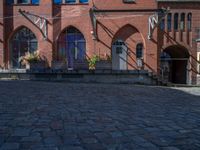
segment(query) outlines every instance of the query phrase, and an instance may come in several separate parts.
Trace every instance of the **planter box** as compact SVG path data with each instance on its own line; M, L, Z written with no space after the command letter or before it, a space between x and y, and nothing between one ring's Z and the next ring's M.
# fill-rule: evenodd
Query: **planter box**
M79 61L81 60L76 60L75 62L74 60L73 69L76 70L89 70L89 64L87 60L83 60Z
M29 70L32 72L44 72L44 71L47 67L46 66L46 62L44 61L40 61L42 62L34 62L29 64L29 68L30 66Z
M98 61L96 62L96 66L95 69L98 70L111 70L112 68L112 63L109 61L103 60Z
M52 64L51 69L57 71L62 71L67 69L67 62L61 61L52 61Z

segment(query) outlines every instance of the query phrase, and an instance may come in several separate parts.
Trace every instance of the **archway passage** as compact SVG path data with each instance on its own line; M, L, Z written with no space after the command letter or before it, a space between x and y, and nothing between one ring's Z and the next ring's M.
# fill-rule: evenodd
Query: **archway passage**
M188 69L187 71L188 66L189 54L187 49L183 47L179 46L170 46L163 51L161 55L161 67L163 71L163 75L167 75L168 80L173 83L180 84L185 84L187 83L188 75Z
M29 29L25 27L22 27L14 34L10 41L11 54L10 57L11 55L10 61L11 59L11 67L14 68L22 69L25 68L25 65L21 64L21 57L26 56L24 55L28 52L33 53L38 49L38 42L34 33Z
M86 57L86 43L85 39L83 35L79 30L74 27L71 26L71 27L66 28L61 34L58 40L58 45L57 60L60 61L67 61L68 63L68 68L73 68L75 60L76 61L84 61L84 60Z

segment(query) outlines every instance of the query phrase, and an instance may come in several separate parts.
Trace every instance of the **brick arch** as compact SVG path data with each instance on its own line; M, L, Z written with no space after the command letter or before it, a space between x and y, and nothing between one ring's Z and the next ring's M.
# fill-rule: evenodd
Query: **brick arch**
M190 56L190 54L187 48L181 45L171 45L167 47L164 48L166 49L163 49L163 53L164 52L168 53L171 57L178 58L189 58Z
M68 29L66 28L68 28L72 27L76 29L80 32L81 32L86 42L86 48L87 46L87 39L83 32L81 31L83 30L81 30L75 26L73 25L69 25L65 27L56 35L56 36L54 44L55 46L53 52L53 57L58 57L56 55L58 54L56 54L58 50L58 45L59 39L62 33Z
M54 53L54 60L63 61L67 61L68 65L69 68L73 68L76 61L81 61L82 63L85 59L87 55L86 54L86 40L84 35L80 30L75 27L70 25L62 30L56 41L56 50ZM70 29L72 30L67 30Z
M139 32L138 29L133 26L129 24L125 25L122 27L116 32L112 41L112 43L116 41L118 39L122 39L120 40L126 41L127 37L128 38L133 34Z
M82 30L77 27L73 25L69 25L65 27L58 33L60 34L57 34L56 38L55 42L56 40L56 44L57 43L61 34L66 30L68 30L66 29L72 27L77 29L77 30L81 32L85 39L86 41L86 38L83 33L84 33Z
M35 30L33 30L33 29L28 27L24 25L20 25L18 26L12 31L8 37L8 41L7 39L8 43L8 46L10 41L13 37L20 29L25 28L29 29L32 33L34 33L35 36L38 41L39 41L39 35L36 33L39 33Z
M32 36L36 41L34 42L37 42L37 47L35 47L34 51L38 50L39 45L38 44L39 42L37 37L35 33L29 28L23 25L18 27L17 27L11 34L8 39L7 41L8 45L8 59L7 59L9 62L9 67L16 67L23 68L19 62L14 61L12 61L16 59L16 60L25 55L25 53L29 51L30 53L31 49L29 49L31 48L30 44L28 49L27 50L27 46L25 51L25 47L22 48L21 46L25 44L23 43L22 45L20 41L16 42L14 41L16 40L13 41L14 36L23 29L25 29L34 36ZM17 51L21 53L17 56L15 54L15 59L13 56L14 49L13 49L13 45L15 45L15 47L14 47L16 50ZM29 44L30 43L30 39L25 39L25 41L22 41L27 43L29 40ZM13 62L17 62L15 63L14 64L16 65L13 65ZM32 40L31 44L33 42ZM17 43L18 46L16 46ZM19 47L20 45L20 49Z
M128 69L137 69L136 49L137 44L142 43L143 45L143 57L145 60L146 49L146 45L145 40L142 34L137 28L130 24L125 24L127 25L122 26L115 34L112 40L112 44L111 44L112 46L114 42L118 40L121 40L125 42L127 47L128 47L128 65Z
M180 43L170 43L166 44L162 47L161 52L162 52L170 47L176 47L181 49L185 49L183 50L188 51L186 52L190 55L192 55L191 48L190 46L182 42L178 42Z

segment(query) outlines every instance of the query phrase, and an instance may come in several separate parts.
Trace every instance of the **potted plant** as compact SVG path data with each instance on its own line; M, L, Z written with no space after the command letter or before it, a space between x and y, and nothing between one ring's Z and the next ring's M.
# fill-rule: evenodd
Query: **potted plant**
M89 68L91 70L95 70L97 61L99 60L99 57L96 55L95 55L90 58L88 58Z
M24 55L26 56L22 56L21 59L21 64L27 67L25 68L28 70L34 71L32 70L36 71L37 69L37 71L45 69L45 62L41 57L39 53L39 51L36 51L32 53L28 52Z

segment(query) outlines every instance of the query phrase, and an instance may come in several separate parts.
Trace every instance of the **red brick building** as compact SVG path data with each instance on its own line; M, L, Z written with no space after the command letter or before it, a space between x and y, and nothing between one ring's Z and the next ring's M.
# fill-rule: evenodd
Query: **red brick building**
M200 48L199 38L200 38L200 0L112 0L18 0L0 0L0 64L2 68L11 69L19 69L25 67L20 64L20 58L27 52L33 52L37 50L43 56L50 67L56 62L66 62L66 68L73 69L75 60L83 61L96 55L105 59L111 57L112 67L113 70L131 70L144 69L154 73L174 83L180 83L195 84L197 80L197 74L199 70Z

